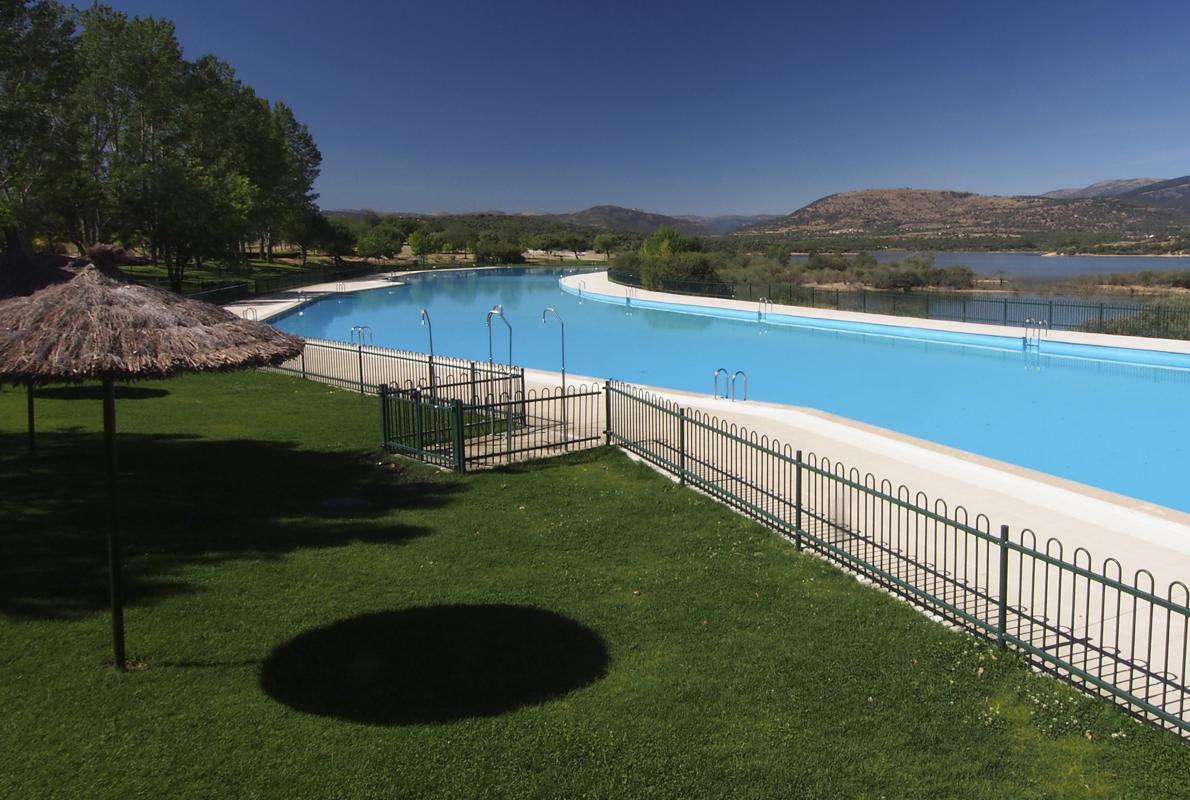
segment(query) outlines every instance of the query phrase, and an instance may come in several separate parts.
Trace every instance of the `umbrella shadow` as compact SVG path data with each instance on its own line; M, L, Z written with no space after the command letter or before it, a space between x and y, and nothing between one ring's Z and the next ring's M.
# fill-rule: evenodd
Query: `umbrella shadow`
M393 511L444 507L467 485L448 476L378 464L374 453L309 451L293 443L250 440L213 440L174 436L125 434L120 437L120 522L125 554L124 587L126 605L150 605L164 598L197 591L182 575L193 564L248 559L275 559L301 548L335 547L354 541L398 545L431 531L394 520ZM22 457L23 435L0 433L0 519L4 519L4 558L0 560L0 615L34 619L71 619L108 609L105 478L92 458L80 458L79 453L102 453L101 434L53 432L40 435L38 459Z
M275 700L302 712L358 723L387 726L438 723L503 714L560 697L593 683L606 675L610 659L606 645L598 633L571 619L536 607L493 605L441 605L372 613L343 620L305 632L275 648L261 666L260 688Z

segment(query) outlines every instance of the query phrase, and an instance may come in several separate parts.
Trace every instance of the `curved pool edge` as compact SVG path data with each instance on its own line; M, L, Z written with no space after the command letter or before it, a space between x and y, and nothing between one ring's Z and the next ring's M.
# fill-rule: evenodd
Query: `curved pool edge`
M604 271L578 276L562 276L558 286L569 294L596 302L687 314L861 335L879 336L971 347L1020 352L1024 349L1023 331L1019 328L839 311L773 304L761 320L757 302L684 295L627 287L611 282ZM1190 342L1186 341L1064 331L1048 331L1048 337L1040 341L1036 351L1043 355L1183 370L1190 370ZM623 293L629 290L636 292L631 298Z

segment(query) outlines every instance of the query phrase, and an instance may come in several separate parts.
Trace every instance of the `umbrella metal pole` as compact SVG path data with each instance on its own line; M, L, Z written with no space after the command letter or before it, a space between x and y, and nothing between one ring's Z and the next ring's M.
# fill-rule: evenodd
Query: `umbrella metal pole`
M27 386L27 407L28 429L28 448L31 455L36 452L35 419L35 402L34 385L30 382Z
M121 571L120 544L117 514L117 480L115 400L115 386L112 378L103 378L104 402L103 408L105 447L108 477L109 531L108 541L112 627L115 668L122 673L126 668Z

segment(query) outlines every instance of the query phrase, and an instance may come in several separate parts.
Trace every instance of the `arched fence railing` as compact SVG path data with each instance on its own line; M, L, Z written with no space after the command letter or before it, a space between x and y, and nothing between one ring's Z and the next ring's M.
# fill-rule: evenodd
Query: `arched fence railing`
M786 536L799 549L808 549L900 596L933 615L1022 653L1031 664L1095 695L1109 698L1137 716L1190 737L1190 691L1187 687L1187 637L1190 630L1190 590L1180 580L1159 591L1152 574L1143 569L1127 576L1117 560L1109 558L1097 565L1084 547L1068 553L1057 539L1040 540L1031 530L1013 532L981 515L813 453L806 453L703 412L692 410L634 387L612 382L605 387L606 441L630 452Z

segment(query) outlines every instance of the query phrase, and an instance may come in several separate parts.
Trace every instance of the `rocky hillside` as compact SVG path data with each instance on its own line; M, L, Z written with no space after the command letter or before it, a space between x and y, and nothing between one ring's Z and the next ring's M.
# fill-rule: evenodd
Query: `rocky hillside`
M1105 197L1117 197L1161 181L1159 178L1135 178L1131 179L1116 179L1101 181L1082 188L1070 188L1057 190L1045 193L1042 197L1065 199L1071 199Z
M1190 175L1158 182L1134 189L1120 196L1127 199L1164 208L1179 209L1190 212Z
M742 229L739 233L764 234L895 236L899 237L964 236L997 236L1056 231L1072 233L1146 235L1186 229L1190 222L1190 214L1176 209L1154 207L1132 199L1100 198L1065 199L1028 196L992 196L964 192L908 189L876 189L840 193L823 198L783 218Z

